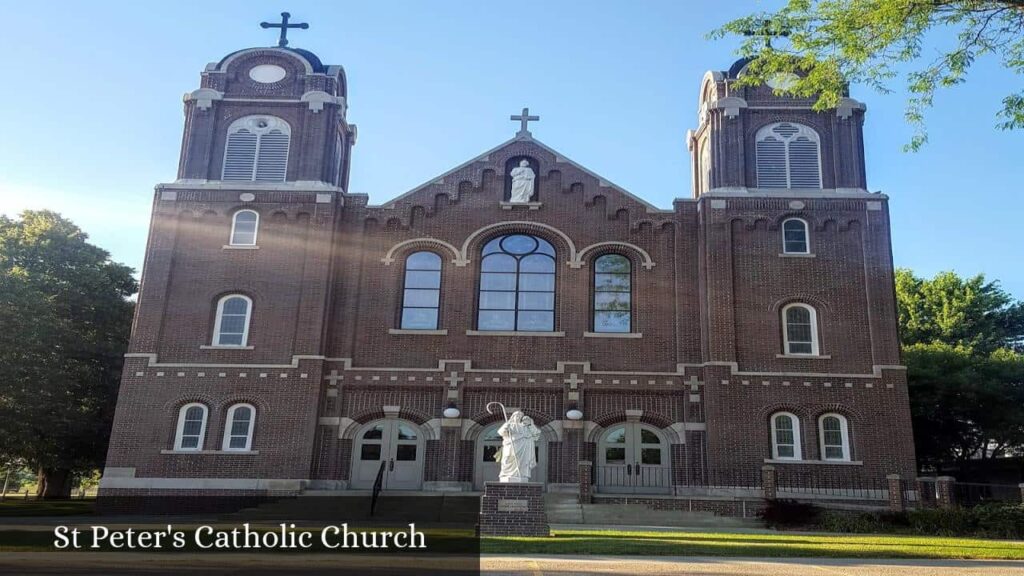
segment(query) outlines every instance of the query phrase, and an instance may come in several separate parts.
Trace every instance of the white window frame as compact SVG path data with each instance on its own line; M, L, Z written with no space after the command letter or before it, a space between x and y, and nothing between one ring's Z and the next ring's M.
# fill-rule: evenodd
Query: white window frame
M229 240L229 245L234 246L256 246L258 236L260 220L259 213L251 209L240 209L233 214L232 218L232 222ZM235 236L237 220L238 216L243 213L251 213L256 216L255 227L253 233L253 239L251 243L246 243L236 242Z
M776 138L784 144L784 150L786 185L785 189L793 189L790 156L790 142L803 135L816 144L819 186L813 189L824 189L821 146L821 138L817 131L810 127L796 122L784 121L782 122L775 122L762 127L755 134L755 177L759 177L757 151L757 144L769 136ZM788 124L796 128L797 132L785 138L776 133L772 130L782 124ZM758 187L761 187L760 180L758 180ZM781 189L774 187L767 187L771 189Z
M256 410L253 405L246 403L239 403L231 406L227 412L222 443L222 451L245 452L251 451L256 414ZM246 441L244 447L240 448L232 448L230 445L232 437L232 431L236 413L239 408L248 408L250 411L250 417L245 437Z
M808 222L802 218L796 217L791 217L785 219L782 223L781 229L782 235L781 235L783 254L811 254L810 237L810 228ZM795 221L801 223L803 227L805 248L805 251L792 251L787 249L786 242L786 224Z
M205 404L195 402L186 404L179 409L176 430L174 446L174 451L202 451L205 443L205 435L208 422L209 412L208 408ZM202 409L203 416L199 434L198 442L196 447L183 447L182 444L186 413L189 409L194 407L198 407Z
M771 415L770 421L771 449L772 459L777 460L789 460L798 461L803 459L801 445L800 419L794 414L790 412L776 412ZM794 456L780 456L778 451L779 445L777 437L777 418L785 416L790 418L793 425L793 438Z
M251 115L236 120L230 124L226 132L224 144L224 156L222 160L221 180L225 180L225 173L228 163L228 154L231 136L238 131L245 129L256 136L256 146L249 179L232 179L227 181L240 182L279 182L276 180L257 180L264 136L274 130L278 130L288 137L288 145L285 151L284 177L281 181L287 181L288 165L290 160L292 131L289 123L283 119L272 115ZM266 126L259 126L259 122L265 122Z
M811 357L820 355L817 314L816 310L813 306L803 303L792 303L783 307L781 311L781 315L784 349L784 355L791 356L804 356ZM807 309L810 314L811 336L811 353L793 352L790 349L789 333L788 310L795 307L799 307Z
M848 419L844 415L833 412L821 414L818 419L818 429L820 454L823 461L851 461L851 456ZM825 432L823 424L824 419L829 417L834 417L838 419L840 423L840 428L842 445L841 446L843 454L841 458L830 458L826 455Z
M252 316L253 304L251 298L242 294L229 294L220 298L217 304L213 334L213 346L237 348L246 347L248 343L249 328ZM242 336L242 342L239 344L223 344L220 342L221 334L221 325L223 313L223 308L226 301L232 298L241 298L247 301L247 305L246 316Z

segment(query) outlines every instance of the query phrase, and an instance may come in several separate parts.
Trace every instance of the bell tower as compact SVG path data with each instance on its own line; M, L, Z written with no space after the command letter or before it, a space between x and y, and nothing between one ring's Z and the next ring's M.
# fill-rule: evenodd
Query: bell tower
M710 71L705 74L700 90L697 128L688 132L688 147L691 153L694 198L713 191L784 193L797 189L805 194L815 191L848 192L866 192L863 137L864 104L851 98L842 98L835 109L820 112L813 109L814 99L777 95L774 90L785 85L787 78L781 76L760 86L738 86L738 82L752 58L738 60L728 71Z
M257 182L268 186L274 183L293 183L300 186L328 185L347 190L352 146L356 137L356 127L347 122L347 85L343 68L338 65L324 65L313 52L288 47L287 33L291 29L308 28L308 24L289 24L289 13L282 13L282 23L261 23L263 28L281 28L278 46L238 50L207 66L201 76L201 87L184 96L185 126L178 173L178 180L210 182L214 181Z

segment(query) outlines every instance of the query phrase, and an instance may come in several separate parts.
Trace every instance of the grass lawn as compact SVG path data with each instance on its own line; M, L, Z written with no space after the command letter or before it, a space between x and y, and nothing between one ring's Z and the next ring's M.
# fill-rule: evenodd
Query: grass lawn
M6 499L0 502L0 517L32 517L55 516L66 516L90 514L95 514L95 499L54 500L44 500Z
M550 538L522 537L486 538L482 543L483 553L519 554L667 555L684 556L789 557L981 559L1024 559L1024 542L980 539L888 535L884 536L840 535L702 533L696 532L637 532L556 530Z

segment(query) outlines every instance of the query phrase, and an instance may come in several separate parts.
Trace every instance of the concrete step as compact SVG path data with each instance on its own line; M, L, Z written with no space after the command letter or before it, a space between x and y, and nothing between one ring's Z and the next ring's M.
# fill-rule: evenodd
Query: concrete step
M479 496L458 495L418 496L381 494L371 515L369 495L338 496L334 495L305 495L277 500L241 511L237 515L249 519L289 521L305 520L352 521L358 520L414 522L475 523L479 513Z
M709 512L696 512L673 510L656 510L642 504L586 504L582 507L583 524L592 525L635 525L681 527L706 527L710 528L721 527L757 527L761 525L756 519L719 516Z
M544 497L545 499L545 507L549 523L572 524L582 524L583 520L582 508L578 501L577 495L570 493L546 493Z

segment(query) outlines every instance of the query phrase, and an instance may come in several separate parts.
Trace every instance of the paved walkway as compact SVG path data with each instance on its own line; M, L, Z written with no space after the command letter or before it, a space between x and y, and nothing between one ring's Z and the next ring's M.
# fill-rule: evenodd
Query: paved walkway
M1004 561L797 559L792 560L672 557L530 556L486 555L482 560L482 573L491 576L880 576L1024 576L1024 562ZM128 574L149 576L191 573L249 575L291 574L360 575L387 574L396 564L394 558L319 554L182 554L61 552L57 553L0 553L0 575L62 575ZM462 574L453 568L451 558L422 558L415 560L418 570L392 573L408 576L415 574Z
M492 576L631 576L635 575L654 576L672 575L687 576L1024 576L1024 562L1006 561L922 560L778 559L752 559L676 557L637 557L549 556L509 557L488 555L483 558L483 573Z

